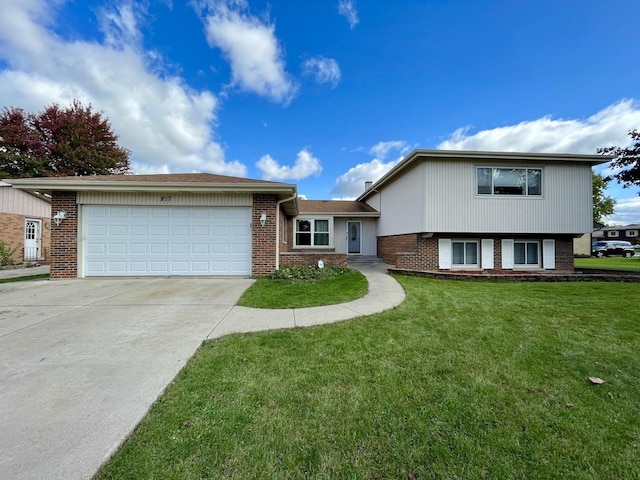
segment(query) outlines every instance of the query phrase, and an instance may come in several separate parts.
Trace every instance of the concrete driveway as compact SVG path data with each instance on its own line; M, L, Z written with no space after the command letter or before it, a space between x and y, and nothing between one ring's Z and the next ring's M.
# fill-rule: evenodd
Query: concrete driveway
M184 365L201 343L231 310L239 297L252 281L247 279L128 279L35 281L0 285L0 479L89 479L145 414L153 402Z

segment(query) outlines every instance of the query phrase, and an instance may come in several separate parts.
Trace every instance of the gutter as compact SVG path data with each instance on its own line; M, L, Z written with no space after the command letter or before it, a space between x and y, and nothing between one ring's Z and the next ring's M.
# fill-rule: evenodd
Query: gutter
M294 200L298 197L296 192L292 197L284 199L277 201L276 206L276 253L275 264L276 270L279 270L280 240L280 230L279 226L280 220L280 206L282 203Z

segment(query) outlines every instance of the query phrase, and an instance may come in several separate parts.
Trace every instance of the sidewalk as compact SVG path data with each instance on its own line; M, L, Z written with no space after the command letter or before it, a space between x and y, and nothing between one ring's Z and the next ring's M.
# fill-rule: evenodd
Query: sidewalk
M7 269L0 270L0 279L16 278L20 277L38 275L44 274L48 274L50 270L50 266L39 266L39 267Z
M405 298L405 292L399 283L387 273L388 265L380 264L353 266L364 275L369 283L369 291L363 298L342 304L305 308L281 309L260 309L237 306L232 307L228 314L214 327L207 338L211 339L218 338L231 333L239 333L310 326L336 322L360 316L378 313L401 304Z

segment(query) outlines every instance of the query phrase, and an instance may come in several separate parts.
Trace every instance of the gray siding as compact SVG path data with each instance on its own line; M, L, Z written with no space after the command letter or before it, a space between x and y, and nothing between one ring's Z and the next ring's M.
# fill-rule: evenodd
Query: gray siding
M77 204L114 205L164 206L252 206L252 194L240 193L232 193L218 194L214 193L202 194L174 193L162 194L164 193L139 193L117 192L96 192L89 191L85 192L77 192Z
M422 232L480 233L538 233L577 234L590 231L592 224L592 190L591 169L588 164L551 162L531 163L496 161L479 163L471 161L430 159L422 162L385 187L380 194L380 219L378 236ZM476 196L476 166L509 166L543 168L543 193L541 197Z
M39 218L51 218L51 207L50 203L31 194L21 190L15 189L5 184L0 183L0 212L3 213L13 214Z

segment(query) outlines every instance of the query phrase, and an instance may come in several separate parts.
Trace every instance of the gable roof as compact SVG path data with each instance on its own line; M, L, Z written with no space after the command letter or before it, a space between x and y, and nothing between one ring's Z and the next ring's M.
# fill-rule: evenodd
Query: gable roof
M298 199L299 214L328 214L334 216L362 216L379 217L379 212L367 204L357 201L335 200L306 200Z
M591 166L609 162L614 157L605 155L589 155L560 153L556 154L550 153L506 152L480 151L445 150L433 150L417 149L413 151L357 198L358 201L363 201L398 176L405 170L419 161L434 159L446 159L451 161L482 160L486 162L495 161L509 161L515 164L527 162L562 162L583 163Z

